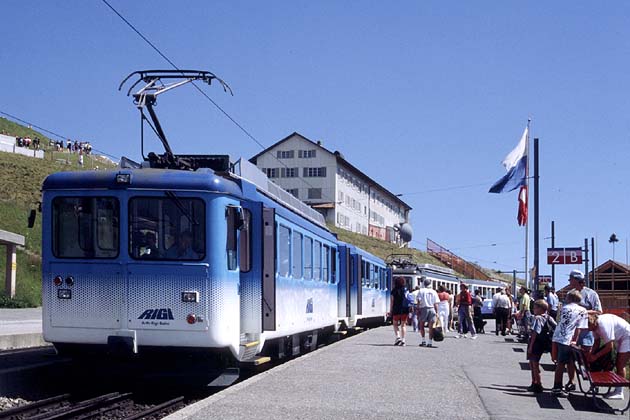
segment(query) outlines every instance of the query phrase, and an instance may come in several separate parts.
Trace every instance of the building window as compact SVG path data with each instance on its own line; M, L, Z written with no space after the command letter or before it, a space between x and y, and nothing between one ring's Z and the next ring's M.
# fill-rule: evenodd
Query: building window
M281 168L265 168L264 171L268 178L278 178L279 176L279 169Z
M303 176L306 177L326 177L326 167L307 167L303 168Z
M281 150L277 151L277 158L280 159L289 159L294 158L294 152L293 150L283 151L279 151Z
M281 168L280 169L280 177L285 178L299 177L298 176L299 172L298 168L289 168L283 167Z
M298 153L298 157L301 158L315 158L316 156L316 150L314 149L312 150L299 150Z
M308 191L308 199L321 199L322 193L322 189L320 188L309 188Z
M297 198L299 198L298 189L296 188L294 189L286 189L286 191L292 195Z

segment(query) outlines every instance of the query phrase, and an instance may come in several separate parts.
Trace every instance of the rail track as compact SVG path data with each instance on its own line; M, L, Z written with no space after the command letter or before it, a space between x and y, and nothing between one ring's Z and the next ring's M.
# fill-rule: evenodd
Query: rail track
M203 372L203 364L171 358L155 359L147 364L152 368L141 367L132 362L121 364L119 359L107 360L95 358L86 358L75 360L55 355L53 347L45 348L0 352L0 379L4 373L11 380L0 384L0 397L20 398L31 402L0 411L0 420L44 420L63 419L82 420L87 419L120 420L159 419L197 401L222 390L229 386L211 386L212 382ZM285 362L288 358L240 371L239 382ZM332 341L344 338L347 334L338 334ZM11 383L13 387L7 387L6 383Z
M184 396L177 397L158 404L147 405L134 402L133 393L124 393L114 392L85 400L77 401L72 401L70 393L49 398L0 412L0 419L19 420L25 419L34 420L46 420L69 419L83 420L92 419L120 419L131 420L155 418L159 418L185 405Z

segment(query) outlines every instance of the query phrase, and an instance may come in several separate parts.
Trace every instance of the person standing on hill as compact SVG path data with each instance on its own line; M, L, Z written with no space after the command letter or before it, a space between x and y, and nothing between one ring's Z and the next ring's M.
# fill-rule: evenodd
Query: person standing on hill
M396 338L394 345L399 346L406 346L405 342L406 328L409 311L408 307L405 304L407 291L405 287L405 281L403 277L394 277L394 287L391 293L390 304L390 314L392 318L392 322ZM399 330L399 325L400 327L400 333Z

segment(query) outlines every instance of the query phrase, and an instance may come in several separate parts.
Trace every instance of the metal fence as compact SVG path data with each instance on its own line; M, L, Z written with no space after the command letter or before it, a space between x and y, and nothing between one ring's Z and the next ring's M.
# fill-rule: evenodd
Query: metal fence
M471 263L460 257L433 241L427 238L427 252L452 269L467 278L483 280L492 280L477 264Z

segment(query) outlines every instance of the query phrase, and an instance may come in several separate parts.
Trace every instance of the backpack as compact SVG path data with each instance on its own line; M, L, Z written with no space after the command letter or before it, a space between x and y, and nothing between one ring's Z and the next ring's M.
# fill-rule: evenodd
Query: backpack
M537 335L536 339L537 343L536 343L543 352L551 352L552 346L552 340L555 330L555 326L550 322L550 318L548 318L543 327L540 334Z

